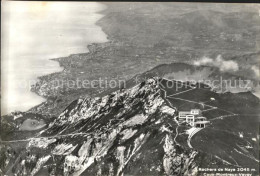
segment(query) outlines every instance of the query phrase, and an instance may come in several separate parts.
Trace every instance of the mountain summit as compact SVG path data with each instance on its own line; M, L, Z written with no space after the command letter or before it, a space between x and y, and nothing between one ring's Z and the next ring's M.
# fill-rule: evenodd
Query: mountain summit
M205 167L219 166L220 165L227 167L239 165L241 161L237 160L233 163L220 154L200 151L196 147L198 140L192 143L193 147L187 144L187 140L191 140L189 130L193 128L187 124L179 124L177 116L177 101L167 99L167 89L163 89L161 85L166 81L156 77L147 80L128 89L122 89L102 97L80 99L73 102L64 110L56 120L49 124L48 128L40 132L37 137L28 139L26 150L19 155L21 161L14 164L12 172L26 175L108 175L112 176L117 175L198 175L200 165L203 161ZM247 145L243 140L239 141L235 139L231 141L240 145L240 146ZM237 149L241 154L250 153L249 149L242 149ZM205 142L207 137L203 132L201 137ZM253 163L258 163L253 156L250 155ZM182 90L182 92L187 92L187 90ZM216 143L214 145L218 146L220 144ZM230 143L226 145L236 145ZM244 137L248 136L245 132ZM195 87L192 88L197 91Z

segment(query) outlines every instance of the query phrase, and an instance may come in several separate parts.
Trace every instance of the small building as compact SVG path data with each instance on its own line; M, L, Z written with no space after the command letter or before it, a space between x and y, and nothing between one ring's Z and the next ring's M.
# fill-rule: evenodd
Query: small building
M179 111L178 119L180 122L184 122L185 121L191 125L192 126L194 126L195 118L198 116L200 116L201 112L199 109L192 109L189 111Z
M209 122L210 121L196 121L198 122L194 122L194 127L199 128L205 128Z
M179 111L178 120L181 122L185 122L194 127L201 128L205 128L207 123L209 123L206 118L201 116L201 110L199 109L192 109L189 111Z

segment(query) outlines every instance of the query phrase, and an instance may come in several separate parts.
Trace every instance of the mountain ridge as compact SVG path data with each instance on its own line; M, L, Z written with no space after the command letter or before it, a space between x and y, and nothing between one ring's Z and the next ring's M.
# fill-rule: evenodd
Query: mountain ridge
M47 128L41 131L37 137L29 139L25 150L18 154L15 158L20 158L20 162L16 162L14 166L6 172L21 173L28 175L111 175L196 175L203 174L198 171L199 167L236 167L236 161L239 166L246 157L241 158L242 155L234 154L229 154L236 158L235 163L224 155L220 153L205 152L199 141L202 139L207 143L208 134L212 135L211 128L216 130L214 126L201 130L191 141L191 145L196 148L190 148L187 143L188 135L186 131L191 127L186 124L181 124L176 120L178 108L176 109L174 100L167 101L167 92L163 91L159 83L165 84L157 77L153 77L128 89L121 89L103 97L89 98L76 100L63 111L58 118L53 121ZM234 148L243 154L252 153L251 148L245 148L250 133L244 132L245 139L239 139L235 130L233 135L228 133L220 126L216 126L218 131L219 135L225 135L235 139L225 144L231 147L239 143L239 147ZM210 139L217 147L223 144ZM249 162L255 163L253 154ZM220 120L216 120L217 124L222 124ZM209 132L205 134L201 132L205 130ZM212 121L213 125L216 123Z

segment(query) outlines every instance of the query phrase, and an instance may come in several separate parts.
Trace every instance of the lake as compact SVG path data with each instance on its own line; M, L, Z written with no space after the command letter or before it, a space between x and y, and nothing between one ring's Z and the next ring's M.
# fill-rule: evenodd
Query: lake
M62 69L57 62L49 59L67 56L71 54L82 53L88 52L87 45L91 43L107 42L107 37L100 27L95 24L103 15L98 13L106 7L100 3L92 2L81 3L73 2L11 2L4 1L2 4L2 47L1 82L1 88L2 92L1 103L1 115L7 114L16 110L25 111L38 104L46 100L41 97L31 92L30 87L37 79L37 77L55 72L62 71Z

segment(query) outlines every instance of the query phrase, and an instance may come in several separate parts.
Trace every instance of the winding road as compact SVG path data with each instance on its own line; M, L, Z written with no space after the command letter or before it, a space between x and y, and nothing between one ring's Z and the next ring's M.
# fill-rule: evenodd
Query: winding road
M170 99L174 99L183 101L192 103L201 104L201 102L191 101L193 100L184 99L175 97L173 96L179 95L193 90L197 87L188 86L190 87L190 89L179 92L169 95L167 95L167 91L161 87L161 88L164 92L164 97L168 105L172 108L176 110L176 109L171 103L169 100ZM229 117L239 115L230 111L213 106L207 104L203 104L205 106L210 108L202 111L203 112L218 109L226 112L230 114L226 115L224 115L216 117L215 118L210 120L210 121L227 117ZM203 130L203 128L197 128L193 127L188 130L191 130L187 139L187 143L190 148L193 148L191 144L191 140L193 136L201 130ZM179 135L178 128L180 125L176 118L175 119L175 120L178 126L176 128L176 134L174 138L175 143L178 144L176 140L176 139L178 136ZM169 80L167 81L171 81L173 80Z

